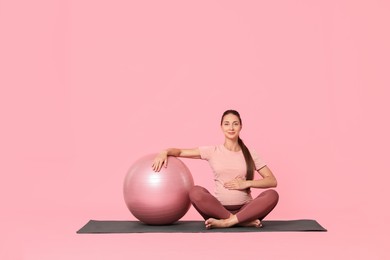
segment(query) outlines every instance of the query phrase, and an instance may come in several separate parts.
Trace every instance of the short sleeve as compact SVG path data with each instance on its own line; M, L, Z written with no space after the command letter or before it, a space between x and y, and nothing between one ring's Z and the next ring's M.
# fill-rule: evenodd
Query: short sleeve
M258 170L262 168L267 165L266 164L264 160L263 162L263 159L259 157L259 156L255 150L251 150L251 154L254 161L256 171L257 170Z
M209 160L211 157L216 148L215 146L202 146L198 148L199 150L201 159L205 160Z

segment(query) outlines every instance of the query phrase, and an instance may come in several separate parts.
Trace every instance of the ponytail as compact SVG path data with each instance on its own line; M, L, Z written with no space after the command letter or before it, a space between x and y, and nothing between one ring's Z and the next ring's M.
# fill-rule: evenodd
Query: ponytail
M246 163L246 169L247 167L246 174L246 180L253 180L255 167L254 161L249 151L249 150L240 137L238 137L238 144L239 144L244 156Z

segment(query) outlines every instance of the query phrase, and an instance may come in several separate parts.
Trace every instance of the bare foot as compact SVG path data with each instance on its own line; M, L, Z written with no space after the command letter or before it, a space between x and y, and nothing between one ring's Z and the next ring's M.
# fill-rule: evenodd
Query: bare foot
M227 224L225 220L221 219L218 219L210 218L205 221L205 225L206 229L217 228L223 228L227 227Z
M233 215L226 219L218 219L210 218L205 221L205 225L206 229L217 228L225 228L230 227L238 223L237 217Z
M262 226L262 224L260 220L258 219L255 220L247 222L239 223L238 226L247 227L252 227L261 228Z

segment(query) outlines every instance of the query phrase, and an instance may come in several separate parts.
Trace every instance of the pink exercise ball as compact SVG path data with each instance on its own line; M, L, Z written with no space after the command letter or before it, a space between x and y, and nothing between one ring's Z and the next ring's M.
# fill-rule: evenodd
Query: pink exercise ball
M190 208L189 192L194 185L193 179L191 173L186 165L182 161L175 157L169 156L168 161L167 168L164 167L158 172L153 171L152 164L156 154L151 154L143 157L136 161L129 169L125 178L124 185L124 198L127 206L130 211L137 219L146 224L155 225L165 225L174 223L184 216Z

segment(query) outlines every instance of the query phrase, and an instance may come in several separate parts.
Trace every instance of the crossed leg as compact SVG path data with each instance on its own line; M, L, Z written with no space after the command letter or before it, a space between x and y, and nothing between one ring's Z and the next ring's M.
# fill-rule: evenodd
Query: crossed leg
M190 199L194 207L202 216L206 220L205 223L206 228L211 228L230 227L235 225L260 227L262 226L261 221L264 217L270 213L276 205L279 197L277 191L269 189L265 191L248 203L242 206L224 206L205 188L199 186L195 186L190 192ZM238 210L234 210L233 207L238 207Z

